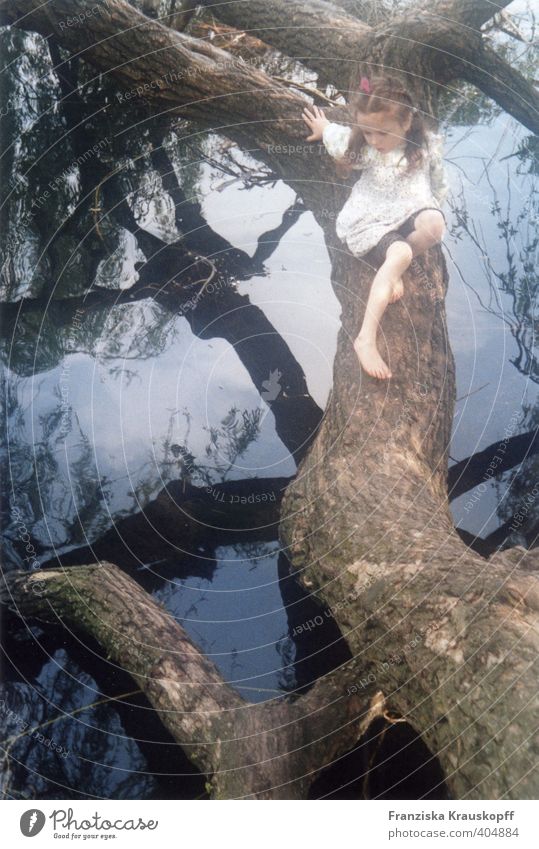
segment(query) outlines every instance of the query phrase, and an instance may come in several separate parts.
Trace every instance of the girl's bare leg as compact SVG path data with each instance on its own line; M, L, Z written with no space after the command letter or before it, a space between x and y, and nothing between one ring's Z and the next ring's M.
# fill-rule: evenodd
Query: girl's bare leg
M428 209L421 212L417 215L414 221L414 230L406 237L406 241L412 247L413 255L416 256L441 241L445 230L445 225L444 218L441 212L433 209Z
M391 372L379 353L376 344L376 338L380 320L388 304L395 299L395 293L402 285L402 275L409 266L413 257L412 247L404 240L392 243L386 251L386 260L377 272L372 282L363 322L359 334L354 343L354 347L360 363L364 370L369 374L380 379L386 379L392 376Z

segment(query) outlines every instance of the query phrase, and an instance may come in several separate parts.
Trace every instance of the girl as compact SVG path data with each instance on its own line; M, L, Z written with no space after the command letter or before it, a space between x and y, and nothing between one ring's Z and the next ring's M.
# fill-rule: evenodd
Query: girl
M380 320L388 304L403 296L402 276L414 257L440 241L445 230L445 220L440 208L447 191L441 156L441 137L428 131L409 94L399 80L384 74L372 79L362 78L359 91L352 97L351 110L355 124L353 128L329 121L316 105L303 111L303 119L312 133L306 141L322 140L330 155L338 160L338 170L342 175L358 168L362 173L336 220L336 233L355 256L362 257L374 248L373 257L379 268L372 282L363 323L354 345L360 364L367 373L382 380L393 375L377 350L376 337Z

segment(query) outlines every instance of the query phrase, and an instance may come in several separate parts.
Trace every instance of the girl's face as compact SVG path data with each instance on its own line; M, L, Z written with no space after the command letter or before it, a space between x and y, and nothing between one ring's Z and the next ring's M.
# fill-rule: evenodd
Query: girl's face
M389 109L379 112L365 113L357 112L357 121L363 133L366 143L382 153L386 153L405 143L405 137L411 125L412 120L409 114L404 123L399 120L394 110Z

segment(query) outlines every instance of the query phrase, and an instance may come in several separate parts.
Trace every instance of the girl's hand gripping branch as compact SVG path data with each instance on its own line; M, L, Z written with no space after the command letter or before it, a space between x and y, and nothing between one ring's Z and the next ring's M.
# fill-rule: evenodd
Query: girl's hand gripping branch
M322 139L323 132L324 128L331 122L325 117L323 110L316 106L312 106L311 111L306 108L303 111L303 119L312 134L307 137L306 141L316 141Z

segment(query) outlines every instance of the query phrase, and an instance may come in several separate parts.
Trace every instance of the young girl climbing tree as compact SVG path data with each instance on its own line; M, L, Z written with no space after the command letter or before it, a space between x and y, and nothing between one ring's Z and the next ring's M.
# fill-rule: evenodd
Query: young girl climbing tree
M366 373L381 379L390 378L393 374L378 352L376 340L380 319L387 306L403 296L402 276L415 256L441 240L445 227L444 217L440 207L447 191L447 187L441 158L441 137L426 129L424 121L409 94L397 79L385 74L370 80L364 76L351 104L353 127L330 122L319 107L306 108L302 115L311 132L308 141L322 140L330 155L337 159L341 175L357 168L361 173L336 221L336 233L356 257L363 257L371 251L375 264L380 266L372 282L361 329L353 345Z

